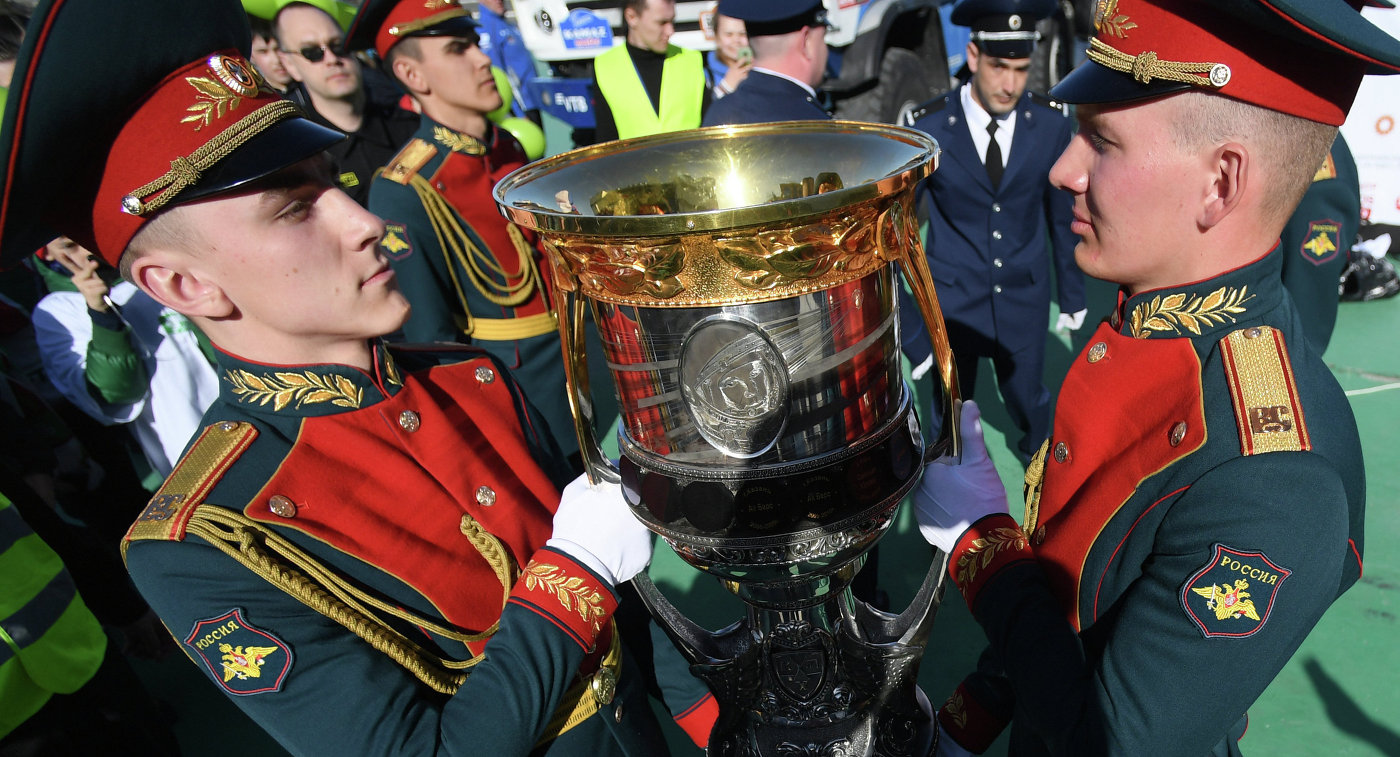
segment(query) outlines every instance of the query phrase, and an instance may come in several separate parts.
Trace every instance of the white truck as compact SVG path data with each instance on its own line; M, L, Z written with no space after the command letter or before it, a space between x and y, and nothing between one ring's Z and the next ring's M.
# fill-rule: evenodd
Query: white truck
M901 124L903 115L951 86L950 72L961 66L968 30L946 23L951 4L943 0L824 0L828 12L830 61L822 89L831 96L837 117ZM543 110L576 128L591 129L594 120L587 86L592 78L592 58L625 41L621 0L513 0L514 17L524 42L537 61L548 64L553 75L536 80L533 87ZM676 31L670 42L678 46L707 51L714 48L713 22L716 0L681 0L676 3Z

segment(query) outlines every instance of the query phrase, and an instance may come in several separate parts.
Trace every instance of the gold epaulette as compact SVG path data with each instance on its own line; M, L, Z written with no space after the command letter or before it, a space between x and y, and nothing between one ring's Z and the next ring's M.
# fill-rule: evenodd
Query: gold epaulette
M130 528L122 544L123 556L129 542L142 540L182 541L191 516L224 474L259 434L250 423L225 421L206 427Z
M1219 342L1240 436L1242 454L1249 455L1280 451L1308 451L1311 445L1295 380L1283 335L1273 327L1261 326L1233 331Z
M1314 175L1313 182L1336 178L1337 172L1335 162L1330 152L1326 157L1322 165Z
M383 170L383 176L390 180L403 185L407 185L423 166L437 154L437 148L424 140L415 138L408 143L388 164Z

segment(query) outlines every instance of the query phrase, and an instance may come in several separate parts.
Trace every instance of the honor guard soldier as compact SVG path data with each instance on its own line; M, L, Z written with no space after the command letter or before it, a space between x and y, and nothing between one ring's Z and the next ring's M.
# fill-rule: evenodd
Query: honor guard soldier
M561 492L542 459L520 390L497 359L464 345L449 353L385 347L376 337L400 328L410 309L381 250L385 225L338 189L322 152L343 136L310 121L263 85L248 60L249 30L237 0L146 0L138 5L95 0L45 0L38 5L18 65L0 142L5 172L0 193L0 248L11 261L61 232L95 251L155 299L190 318L217 345L221 393L180 462L125 537L122 551L134 581L191 661L255 721L296 754L637 755L665 752L642 679L614 633L615 585L642 571L652 552L650 537L626 509L616 487L590 487L580 478Z
M744 20L754 55L753 68L733 93L715 102L706 113L703 125L759 123L773 121L830 119L830 114L819 104L815 88L824 78L828 52L826 44L826 12L820 0L721 0L717 13Z
M1117 303L1071 366L1060 392L1052 434L1028 469L1026 510L1021 526L1008 515L1005 491L985 452L974 406L964 405L965 453L960 465L930 464L914 498L922 534L949 555L949 573L990 642L989 651L939 711L943 756L981 752L1009 722L1011 755L1240 755L1248 708L1285 665L1324 612L1361 574L1365 479L1358 430L1347 398L1309 339L1282 281L1279 233L1312 181L1367 71L1400 71L1400 43L1366 21L1344 0L1108 0L1098 4L1088 59L1050 92L1077 106L1078 133L1050 172L1050 181L1073 196L1077 262L1086 274L1121 285Z
M1344 138L1338 134L1327 156L1281 235L1281 245L1285 254L1282 273L1285 287L1291 295L1303 321L1305 332L1320 354L1325 352L1336 322L1339 300L1339 282L1360 228L1361 205L1359 177L1354 158Z
M966 52L971 79L915 114L914 127L934 136L943 150L939 169L925 182L929 211L925 248L963 390L971 396L981 361L990 358L1005 407L1019 433L1014 448L1024 463L1048 435L1051 398L1042 376L1049 323L1052 263L1061 314L1057 329L1077 329L1082 325L1086 308L1083 276L1074 263L1071 199L1046 181L1051 165L1073 136L1073 125L1061 106L1025 90L1039 19L1055 11L1054 0L962 0L953 8L951 22L973 28ZM932 364L932 344L912 298L904 294L901 309L904 350L920 378Z
M420 105L422 113L416 133L372 182L368 208L386 221L387 231L381 244L414 311L402 331L407 342L470 342L487 350L508 365L546 420L551 435L565 456L576 456L578 444L568 401L556 321L544 268L532 231L522 231L499 213L491 194L494 183L527 161L524 149L509 132L493 124L485 115L503 104L486 56L477 45L477 28L465 9L454 0L403 0L399 2L365 2L352 22L347 38L350 49L375 48L388 70Z

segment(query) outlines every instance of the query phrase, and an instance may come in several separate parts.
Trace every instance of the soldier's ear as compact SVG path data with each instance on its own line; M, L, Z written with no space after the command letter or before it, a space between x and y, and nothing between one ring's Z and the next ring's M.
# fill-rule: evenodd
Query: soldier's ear
M406 90L411 95L429 94L429 88L418 61L406 55L400 55L393 60L391 73Z
M235 311L232 301L212 277L191 265L194 259L186 252L158 247L137 254L130 263L130 278L133 283L161 304L184 315L214 319L232 315Z
M1208 159L1207 165L1210 175L1198 218L1198 223L1202 229L1214 228L1239 206L1248 188L1250 160L1248 149L1238 142L1228 142L1214 148Z

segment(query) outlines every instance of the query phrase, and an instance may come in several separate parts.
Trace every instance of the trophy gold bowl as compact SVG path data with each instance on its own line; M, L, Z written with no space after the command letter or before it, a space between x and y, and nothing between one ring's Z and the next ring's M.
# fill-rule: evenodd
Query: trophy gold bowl
M958 381L913 213L915 189L936 167L939 147L923 132L870 122L808 121L703 128L584 147L520 168L496 184L495 200L509 220L538 232L551 263L569 395L589 477L619 483L632 512L689 564L714 576L748 605L747 616L721 632L704 630L681 614L643 575L635 583L651 611L714 692L721 711L708 747L711 755L921 755L931 753L935 730L927 700L916 684L917 670L942 590L943 565L933 564L910 607L895 616L853 598L848 586L930 459L957 456ZM900 366L896 263L901 267L934 342L938 376L934 403L945 420L937 439L926 444ZM608 461L596 440L584 336L586 308L590 306L620 407L619 462Z

